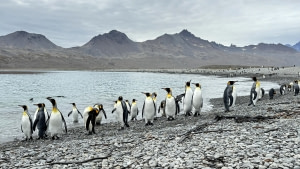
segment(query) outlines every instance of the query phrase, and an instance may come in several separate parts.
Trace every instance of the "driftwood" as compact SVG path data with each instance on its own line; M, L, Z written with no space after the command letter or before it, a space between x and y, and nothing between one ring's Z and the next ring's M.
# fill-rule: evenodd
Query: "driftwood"
M252 117L250 116L240 116L236 115L230 116L217 115L215 118L216 121L219 121L225 119L234 119L236 123L249 122L258 122L266 120L273 119L276 117L272 116L259 116L261 115Z
M179 143L183 142L185 139L190 137L192 133L203 129L210 125L214 123L215 122L210 122L212 123L206 123L199 125L192 129L188 131L181 135L181 139L177 142Z
M52 162L47 164L52 165L58 164L61 165L76 164L81 164L96 160L102 159L106 159L111 156L112 152L118 147L114 146L109 153L105 156L100 157L96 157L80 161L74 161L58 162Z

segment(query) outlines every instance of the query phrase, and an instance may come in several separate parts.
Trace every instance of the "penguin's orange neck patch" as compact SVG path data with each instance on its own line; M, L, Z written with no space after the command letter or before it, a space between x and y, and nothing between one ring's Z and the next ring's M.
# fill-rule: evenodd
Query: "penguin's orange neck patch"
M24 110L23 115L23 116L27 116L27 114Z
M172 96L169 92L167 95L167 98L171 98Z
M58 113L58 109L55 107L53 108L52 109L53 114L54 113Z

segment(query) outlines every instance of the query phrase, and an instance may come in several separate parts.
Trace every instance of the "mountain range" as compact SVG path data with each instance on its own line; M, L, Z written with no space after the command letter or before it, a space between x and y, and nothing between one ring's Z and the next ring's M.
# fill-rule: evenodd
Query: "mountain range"
M205 40L197 37L187 30L183 30L179 33L162 35L153 40L149 40L142 42L135 42L128 38L127 35L116 30L113 30L108 33L101 34L94 37L82 46L67 48L63 48L58 46L45 37L44 35L19 31L0 37L0 69L77 69L114 69L118 68L137 69L148 68L146 69L176 68L197 68L209 65L221 65L270 66L287 66L300 65L300 51L299 53L300 43L290 46L279 44L272 44L260 43L256 45L250 45L242 47L233 46L225 46L212 41Z

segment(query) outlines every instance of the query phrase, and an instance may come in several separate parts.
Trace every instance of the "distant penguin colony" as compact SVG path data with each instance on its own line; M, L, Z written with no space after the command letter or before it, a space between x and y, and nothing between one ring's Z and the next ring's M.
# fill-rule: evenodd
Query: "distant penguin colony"
M157 105L157 92L142 92L145 96L142 108L142 117L145 122L145 126L154 125L155 118L159 117L166 118L167 121L175 120L180 111L180 102L183 106L182 110L185 116L200 116L201 110L203 107L202 89L200 83L191 83L192 80L185 82L184 93L176 96L173 96L171 87L161 88L166 91L166 97ZM25 140L32 140L33 131L38 130L38 139L47 139L49 134L53 140L59 138L60 134L67 133L67 126L63 115L58 108L55 99L51 97L45 98L50 101L52 105L52 110L50 114L47 111L44 103L33 104L38 107L34 113L33 120L28 112L28 107L25 105L18 105L23 108L21 123L21 130L25 136ZM96 124L101 125L103 118L108 119L105 111L103 105L98 103L93 106L87 106L84 110L82 115L74 103L69 103L73 106L71 111L67 115L72 117L74 123L78 123L83 118L83 125L88 135L96 134L95 128ZM119 96L117 100L114 103L112 113L115 117L116 121L120 124L120 129L122 130L129 126L129 120L134 121L138 120L139 111L137 101L136 99L132 99L131 104L128 99L124 101L122 96ZM223 94L224 112L233 111L229 108L235 106L237 97L237 89L234 84L238 81L228 81ZM250 102L248 106L252 105L255 106L258 100L262 99L266 91L261 87L259 82L256 77L252 77L253 83L250 92ZM299 80L296 80L288 84L282 84L279 89L280 95L285 95L292 91L295 96L299 95ZM274 99L276 91L273 87L268 91L269 99ZM195 85L194 91L192 89L191 84ZM33 98L29 99L32 103Z

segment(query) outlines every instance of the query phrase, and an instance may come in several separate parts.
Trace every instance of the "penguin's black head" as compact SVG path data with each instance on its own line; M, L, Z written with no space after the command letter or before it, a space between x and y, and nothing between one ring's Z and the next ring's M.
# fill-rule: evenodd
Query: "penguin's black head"
M133 98L132 102L136 102L138 100L134 99Z
M170 93L171 92L171 88L161 88L167 91L167 93Z
M119 101L122 101L123 99L122 95L121 97L120 95L118 98Z
M40 103L36 104L32 104L38 106L40 108L42 108L44 103Z
M27 110L28 110L27 106L25 105L17 105L23 108L25 112Z
M152 95L153 97L157 97L157 93L155 92L153 92Z
M195 86L200 88L200 84L198 83L193 83Z
M228 83L226 84L232 85L236 82L234 81L228 81Z
M186 81L186 86L189 87L190 87L191 80L187 82Z
M257 81L257 78L256 77L252 77L253 82L254 81Z
M147 96L145 97L148 97L152 95L148 92L141 92Z
M128 103L129 101L130 100L126 100L124 101Z
M53 106L56 105L56 101L52 98L51 97L47 97L47 99L51 102Z
M298 81L297 80L293 81L297 84L298 84Z
M77 106L76 105L75 103L69 103L72 104L73 106Z

